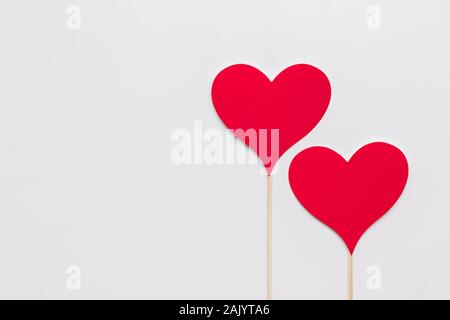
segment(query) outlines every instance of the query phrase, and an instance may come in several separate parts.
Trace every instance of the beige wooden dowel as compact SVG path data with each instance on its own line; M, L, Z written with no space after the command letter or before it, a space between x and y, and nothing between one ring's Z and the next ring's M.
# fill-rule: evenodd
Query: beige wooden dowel
M270 300L272 299L272 176L268 174L268 182L267 205L267 299Z
M353 268L352 253L351 255L349 251L348 256L348 300L353 300Z

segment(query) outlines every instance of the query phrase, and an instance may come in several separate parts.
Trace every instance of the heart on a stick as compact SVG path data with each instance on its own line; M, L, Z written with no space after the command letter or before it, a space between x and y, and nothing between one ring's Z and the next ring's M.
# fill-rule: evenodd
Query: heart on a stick
M322 118L328 106L331 95L331 88L328 79L324 73L315 67L305 64L292 65L284 70L272 81L259 70L251 66L243 64L236 64L223 69L215 78L212 87L212 98L213 104L219 116L225 125L241 140L257 153L264 164L269 176L280 156L294 144L308 134Z
M389 210L399 198L406 184L408 177L408 165L406 157L399 149L389 144L381 142L376 142L365 145L361 148L347 161L333 150L323 147L313 147L300 152L293 160L289 169L289 181L294 194L307 211L336 232L344 241L352 254L360 238L369 227Z

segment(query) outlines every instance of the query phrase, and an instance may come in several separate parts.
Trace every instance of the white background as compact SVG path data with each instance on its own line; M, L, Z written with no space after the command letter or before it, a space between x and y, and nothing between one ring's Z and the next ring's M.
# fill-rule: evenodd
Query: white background
M443 0L417 1L237 1L131 1L23 1L0 1L0 298L265 298L265 237L266 179L255 165L174 165L171 160L171 134L182 127L192 131L194 120L201 120L204 127L226 131L211 105L210 89L213 78L223 68L234 63L251 63L272 78L287 66L297 63L309 63L326 72L333 88L329 110L316 128L282 157L278 174L274 178L274 299L346 299L346 247L334 233L311 217L292 195L287 178L288 163L300 150L313 145L329 146L347 158L365 143L377 140L388 141L403 150L409 160L410 176L406 190L395 207L363 236L354 254L355 299L450 298L450 213L449 196L450 42L450 2ZM70 264L81 267L81 290L68 290L66 269ZM70 30L66 24L70 3L81 7L81 30ZM367 268L373 264L381 269L381 289L371 291L367 286ZM375 30L367 28L369 4L381 8L381 29Z

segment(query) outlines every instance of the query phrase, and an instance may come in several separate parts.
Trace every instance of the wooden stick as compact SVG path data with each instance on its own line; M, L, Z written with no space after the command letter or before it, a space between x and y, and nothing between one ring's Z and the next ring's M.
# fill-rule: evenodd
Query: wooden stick
M267 205L267 299L270 300L272 299L272 176L268 174L268 182Z
M353 300L353 266L352 255L349 251L348 256L348 300Z

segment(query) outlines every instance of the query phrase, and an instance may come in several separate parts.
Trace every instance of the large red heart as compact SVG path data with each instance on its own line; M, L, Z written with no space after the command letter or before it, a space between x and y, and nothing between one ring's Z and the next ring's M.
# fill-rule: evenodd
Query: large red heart
M259 70L251 66L243 64L236 64L226 68L219 73L214 80L212 87L212 98L214 106L219 116L227 127L233 130L234 134L256 152L264 164L269 175L280 156L294 144L310 132L320 120L324 114L330 101L331 89L328 79L324 73L315 67L305 64L299 64L291 66L282 71L272 82ZM258 135L258 142L250 141L253 136L244 134L248 129L255 130ZM272 129L278 129L279 138L273 133ZM273 157L275 151L277 156Z
M375 142L364 146L355 153L348 162L333 150L323 147L313 147L300 152L293 160L289 169L289 181L292 189L299 202L314 216L335 231L345 242L352 255L359 239L368 228L391 208L400 196L406 184L408 176L408 164L405 156L400 150L389 144L381 142Z

